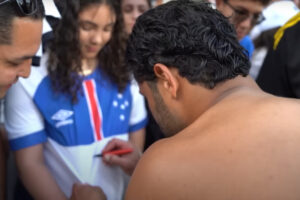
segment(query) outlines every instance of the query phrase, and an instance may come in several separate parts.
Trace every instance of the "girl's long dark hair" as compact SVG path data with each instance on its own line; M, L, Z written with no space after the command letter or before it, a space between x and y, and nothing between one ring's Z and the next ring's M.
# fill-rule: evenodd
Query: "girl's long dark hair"
M130 73L124 63L125 48L124 41L126 38L123 28L123 20L121 15L119 2L115 0L71 0L66 2L66 8L62 14L62 18L58 26L54 31L54 39L50 46L50 50L48 64L48 71L51 81L53 90L58 93L64 93L70 95L73 102L77 102L77 96L78 92L82 92L81 90L82 78L79 74L82 70L81 56L79 36L79 14L80 12L93 4L104 4L109 6L113 10L116 15L116 21L110 41L105 45L99 53L98 56L99 65L104 73L106 74L108 79L116 84L120 91L124 90L130 78Z

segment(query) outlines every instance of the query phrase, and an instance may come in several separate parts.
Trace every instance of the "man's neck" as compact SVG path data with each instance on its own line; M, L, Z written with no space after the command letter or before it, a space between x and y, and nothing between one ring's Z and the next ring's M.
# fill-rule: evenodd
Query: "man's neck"
M183 103L182 110L185 122L189 124L193 123L196 119L212 107L238 91L243 90L249 88L255 89L259 89L255 82L254 82L252 78L248 77L244 77L238 76L238 77L226 81L222 83L217 84L216 88L210 89L206 88L200 85L191 84L187 84L184 89L185 91L185 98L183 99Z

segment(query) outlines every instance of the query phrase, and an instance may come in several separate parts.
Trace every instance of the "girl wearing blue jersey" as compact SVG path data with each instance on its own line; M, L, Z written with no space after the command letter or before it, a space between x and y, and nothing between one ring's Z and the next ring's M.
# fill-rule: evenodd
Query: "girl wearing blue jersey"
M116 200L121 199L126 186L126 176L120 167L103 164L102 159L96 157L114 137L123 140L129 140L132 145L142 148L143 144L144 130L147 120L143 97L139 93L137 84L130 79L130 73L125 66L123 60L125 45L120 45L126 36L123 32L123 26L119 4L114 0L75 0L66 2L66 7L60 23L54 32L54 39L47 54L42 57L41 67L32 69L32 73L28 79L22 79L13 87L8 95L7 107L7 120L6 127L8 131L10 145L15 154L20 176L25 186L34 199L68 199L71 195L73 183L87 183L101 188L108 199Z

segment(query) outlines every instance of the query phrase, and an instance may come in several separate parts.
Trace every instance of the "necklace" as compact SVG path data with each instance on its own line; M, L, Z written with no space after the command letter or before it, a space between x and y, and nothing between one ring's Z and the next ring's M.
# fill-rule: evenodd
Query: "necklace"
M92 73L96 67L97 66L96 61L97 60L83 60L82 63L82 67L81 74L85 76L86 76Z

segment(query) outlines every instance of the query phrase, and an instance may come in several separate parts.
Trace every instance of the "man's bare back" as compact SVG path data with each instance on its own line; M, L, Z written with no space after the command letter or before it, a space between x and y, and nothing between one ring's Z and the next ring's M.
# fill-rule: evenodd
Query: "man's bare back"
M299 158L300 152L300 124L298 120L300 113L300 101L275 97L262 92L249 81L249 88L248 83L241 87L230 92L200 116L195 122L179 133L152 146L141 159L135 172L128 193L128 199L147 199L151 194L151 199L228 199L234 200L247 199L300 199L300 188L300 162ZM133 193L135 198L130 198Z

